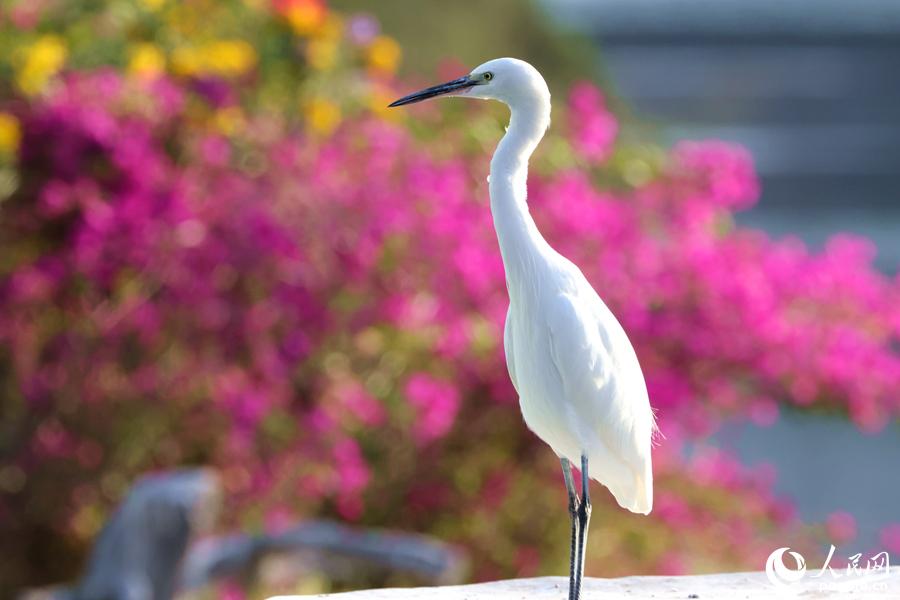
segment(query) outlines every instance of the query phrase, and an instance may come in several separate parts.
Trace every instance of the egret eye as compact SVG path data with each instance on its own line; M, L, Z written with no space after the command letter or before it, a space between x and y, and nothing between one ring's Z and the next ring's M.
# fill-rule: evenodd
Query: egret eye
M483 76L485 81L491 81L493 78L493 74L490 72L485 72Z

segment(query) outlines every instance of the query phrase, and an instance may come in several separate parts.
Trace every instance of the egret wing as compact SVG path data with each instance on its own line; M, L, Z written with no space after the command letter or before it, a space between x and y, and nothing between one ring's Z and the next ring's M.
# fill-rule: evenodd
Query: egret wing
M509 374L514 387L519 394L519 389L516 377L514 354L512 334L512 305L510 305L507 316L504 329L504 350Z
M603 340L595 318L590 309L572 295L561 294L552 303L548 311L549 342L551 357L562 383L563 399L586 423L592 425L610 411L615 394L613 372L607 344Z
M578 423L572 423L589 452L597 451L596 442L600 442L608 453L627 467L634 477L634 493L637 499L632 510L647 512L652 504L652 474L650 468L650 442L653 420L642 375L632 348L620 325L597 298L599 309L572 295L562 294L549 306L548 319L551 358L562 382L564 399Z

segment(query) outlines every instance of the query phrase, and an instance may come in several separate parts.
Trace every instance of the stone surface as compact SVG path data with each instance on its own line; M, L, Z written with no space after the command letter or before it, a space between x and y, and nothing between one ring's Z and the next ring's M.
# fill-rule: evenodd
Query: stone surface
M764 572L756 572L677 577L659 576L630 577L615 579L585 578L582 600L634 599L639 600L670 600L696 598L703 600L752 600L794 598L801 600L824 599L844 599L859 600L900 598L900 569L894 567L889 576L877 579L858 579L851 583L840 583L848 578L834 579L827 573L820 578L812 578L809 573L796 585L786 588L779 588L770 583ZM563 600L567 593L568 579L561 577L544 577L459 586L427 588L370 590L338 594L317 596L342 600L386 600L424 598L431 600L535 600ZM281 596L270 600L302 600L309 597Z

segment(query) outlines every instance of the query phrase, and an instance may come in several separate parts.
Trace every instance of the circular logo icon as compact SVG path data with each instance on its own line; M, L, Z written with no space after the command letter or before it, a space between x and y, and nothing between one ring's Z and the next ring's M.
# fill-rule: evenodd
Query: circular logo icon
M769 579L775 586L785 588L797 584L805 573L806 569L805 559L799 553L793 552L788 553L795 558L797 565L797 569L793 570L786 567L783 561L783 554L790 548L782 548L773 552L768 558L766 564L766 572Z

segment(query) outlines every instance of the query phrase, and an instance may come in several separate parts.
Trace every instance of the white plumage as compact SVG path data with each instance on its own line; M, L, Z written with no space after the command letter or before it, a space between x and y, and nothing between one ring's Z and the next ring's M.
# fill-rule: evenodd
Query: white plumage
M643 376L636 355L623 329L575 265L552 249L540 234L527 208L526 195L528 160L550 123L550 94L544 79L529 63L505 57L481 65L468 76L412 95L391 105L403 105L441 95L455 95L498 100L507 104L511 111L510 124L491 161L489 182L492 212L505 270L510 302L504 333L506 360L526 424L562 458L573 522L573 568L570 574L570 599L580 595L580 572L576 573L576 539L583 546L591 504L583 480L582 494L588 507L582 509L582 530L576 531L578 502L567 461L590 468L589 476L608 487L622 507L637 513L649 513L652 507L651 439L655 426ZM583 556L579 547L579 561L583 569Z
M623 508L646 514L652 509L651 437L655 423L637 356L621 326L575 265L552 249L538 232L526 205L527 160L550 124L550 93L541 75L527 62L506 58L484 63L471 74L494 73L489 85L471 87L468 96L497 99L511 106L511 123L491 162L490 192L492 212L505 268L510 301L504 335L507 365L518 394L525 423L560 456L580 465L582 452L588 455L591 477L609 488Z

